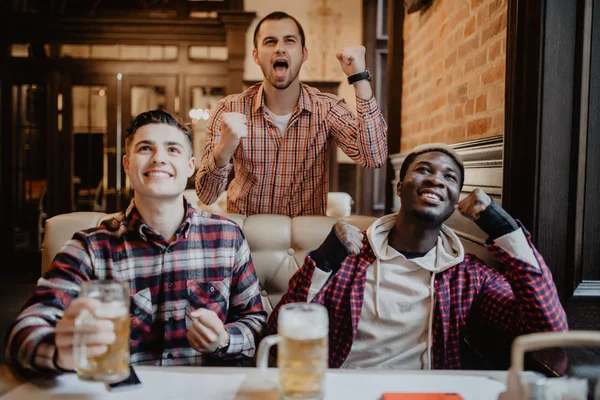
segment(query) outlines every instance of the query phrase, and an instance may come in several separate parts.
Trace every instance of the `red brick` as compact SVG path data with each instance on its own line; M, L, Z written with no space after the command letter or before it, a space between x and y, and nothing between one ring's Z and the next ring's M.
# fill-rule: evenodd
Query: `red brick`
M432 105L432 111L435 111L441 108L446 105L446 96L444 95L439 95L434 101Z
M487 28L483 30L481 37L481 44L487 43L486 41L502 32L506 30L506 21L507 15L504 13L494 20Z
M489 11L485 8L481 8L477 13L477 27L481 29L489 23L488 12Z
M465 25L464 31L463 33L465 38L469 37L475 31L476 21L476 17L474 14L467 22Z
M430 53L433 49L433 40L430 39L425 45L421 53L424 55L426 55Z
M507 12L507 9L504 4L504 0L493 0L489 5L488 7L489 11L489 15L490 17L494 15L497 11L502 10L503 12Z
M490 117L483 117L485 118L480 118L476 120L469 122L467 126L467 137L471 138L472 137L481 136L485 135L488 131L490 127L491 119Z
M473 70L474 66L473 59L472 57L465 62L465 66L464 70L465 74L466 74Z
M488 48L488 61L491 62L495 60L497 58L501 56L502 52L502 47L501 49L502 44L502 40L499 40L494 43Z
M465 83L461 85L456 89L457 99L459 102L464 103L466 100L467 102L468 88L468 84Z
M476 112L478 113L486 111L487 107L487 97L485 94L480 96L476 99Z
M466 7L462 7L458 12L453 15L451 21L450 19L449 25L454 27L462 25L465 20L469 17L469 11Z
M478 38L477 36L470 39L465 43L459 47L458 54L458 58L461 59L465 58L468 55L473 53L477 48L479 44L479 36Z
M483 66L485 63L486 65L486 59L487 51L484 49L478 53L475 57L474 62L474 68L477 68Z
M483 3L484 0L471 0L471 8L472 10L476 8Z
M492 117L492 126L491 133L496 134L500 134L504 132L505 115L503 110L502 110L498 112Z
M464 141L466 138L466 129L464 124L460 124L460 125L454 127L450 129L448 136L448 143L452 144Z
M431 142L440 142L447 143L448 141L448 135L446 131L444 130L434 133L431 137Z
M483 82L485 85L499 81L505 79L505 63L500 63L495 66L487 70L482 76Z
M459 120L463 118L464 116L464 106L462 105L460 105L455 107L454 118L455 120Z
M469 92L469 96L474 98L479 95L482 91L481 78L479 74L471 74L468 82Z
M465 115L472 115L474 112L474 101L473 99L469 99L465 104Z
M455 63L456 59L456 55L457 55L456 51L454 51L447 57L446 58L445 63L445 67L448 68L452 66Z
M405 83L402 95L402 132L401 147L411 148L415 145L432 141L446 140L451 143L461 142L468 139L502 134L504 129L504 103L507 0L438 0L425 13L406 16L404 27L405 54L402 78ZM479 43L484 37L486 43Z

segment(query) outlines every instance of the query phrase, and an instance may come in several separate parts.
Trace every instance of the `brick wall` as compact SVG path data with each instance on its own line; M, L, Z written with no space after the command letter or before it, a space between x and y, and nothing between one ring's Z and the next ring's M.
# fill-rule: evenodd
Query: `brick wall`
M409 150L417 144L432 142L442 142L455 143L489 136L502 135L504 130L504 108L507 0L435 0L428 10L406 15L404 23L404 49L405 53L403 74L401 151Z

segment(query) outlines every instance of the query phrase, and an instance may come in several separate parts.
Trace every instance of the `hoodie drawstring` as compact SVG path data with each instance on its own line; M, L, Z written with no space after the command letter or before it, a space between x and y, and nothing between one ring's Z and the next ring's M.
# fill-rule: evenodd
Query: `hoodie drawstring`
M374 292L375 302L374 300L375 306L375 311L376 315L378 318L380 317L379 312L379 297L380 275L380 260L377 256L374 270L375 280L375 288Z

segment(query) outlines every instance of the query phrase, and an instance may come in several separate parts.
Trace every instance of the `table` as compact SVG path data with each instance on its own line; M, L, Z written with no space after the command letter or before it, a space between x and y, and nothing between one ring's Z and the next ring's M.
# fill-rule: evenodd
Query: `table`
M367 380L377 387L368 389L372 391L403 379L405 380L428 379L430 375L433 382L443 380L448 381L451 376L462 376L466 379L478 379L484 381L478 377L491 378L494 386L504 385L506 371L386 371L329 369L326 379L335 381L336 387L350 386L344 389L351 392L350 397L364 399L373 398L372 394L364 398L364 393L355 395L350 385L358 379ZM142 381L144 372L165 372L183 374L194 373L194 380L201 380L203 375L210 379L209 375L213 374L233 376L243 376L241 385L235 396L235 400L278 400L278 394L274 382L278 376L276 368L270 368L267 373L267 379L255 368L227 367L162 367L140 366L135 368ZM6 365L0 365L0 396L7 393L27 381ZM333 396L326 396L326 399L333 398ZM345 400L350 400L347 396Z

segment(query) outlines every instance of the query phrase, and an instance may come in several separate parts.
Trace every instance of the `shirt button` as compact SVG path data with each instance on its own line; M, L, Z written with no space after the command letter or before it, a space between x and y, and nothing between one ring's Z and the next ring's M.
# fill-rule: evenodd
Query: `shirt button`
M171 282L170 281L167 285L167 286L169 289L173 288L174 284Z
M215 289L212 285L210 288L210 292L214 292L215 290Z

